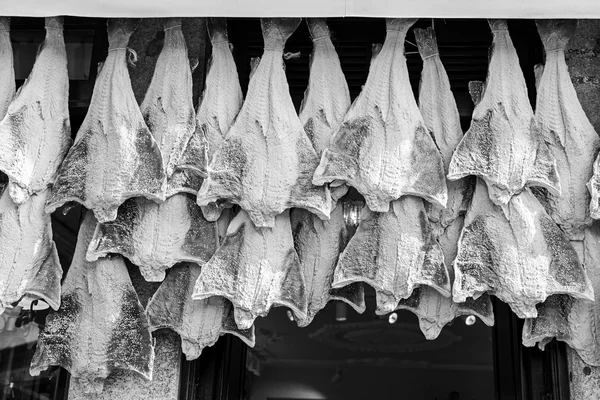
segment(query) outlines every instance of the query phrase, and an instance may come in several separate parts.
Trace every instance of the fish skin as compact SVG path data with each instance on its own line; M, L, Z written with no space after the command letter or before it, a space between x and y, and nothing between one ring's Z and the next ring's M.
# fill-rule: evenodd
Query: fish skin
M62 276L62 270L52 235L51 218L44 211L44 204L50 193L49 189L31 196L26 202L19 205L14 204L7 190L0 198L0 315L7 306L19 301L24 297L34 300L41 299L54 309L58 309L60 305L60 283Z
M178 193L188 193L196 195L202 183L200 176L206 176L206 171L192 171L179 168L184 151L196 129L196 118L193 105L192 90L192 74L188 56L186 43L181 26L181 18L167 18L163 23L165 35L162 49L158 57L152 79L140 108L146 124L157 143L162 155L163 165L167 179L167 186L165 194L167 198ZM204 149L195 149L198 153L203 154Z
M133 197L143 197L159 202L165 200L166 179L159 147L146 125L133 93L126 63L126 47L138 21L129 19L118 20L110 19L108 23L109 53L96 80L88 112L74 142L59 170L53 189L52 196L46 207L48 214L67 202L75 201L92 210L99 222L113 221L117 216L118 207L126 200Z
M549 214L571 240L581 240L583 236L583 229L592 223L589 207L590 197L586 185L593 174L592 166L600 148L600 138L594 129L581 106L570 77L565 59L565 49L577 26L577 20L536 20L537 28L545 48L545 63L541 77L537 86L536 119L542 134L549 146L552 156L556 159L558 171L560 171L561 197L549 192L546 196Z
M30 375L36 376L51 366L60 366L68 370L72 378L82 385L87 393L100 393L103 388L104 379L113 371L118 369L135 371L147 380L151 380L154 356L154 345L144 310L132 285L124 260L118 256L101 259L93 263L88 263L85 259L85 252L97 222L92 212L88 211L80 229L73 261L63 284L62 300L60 309L48 315L45 328L40 334L36 350L31 362Z
M390 203L404 195L418 196L434 204L445 207L447 199L444 168L440 153L428 132L411 90L404 51L404 44L406 33L415 20L411 19L387 19L387 37L381 50L371 62L368 78L361 93L354 102L331 140L329 147L322 155L320 164L314 174L313 183L318 186L329 182L333 187L344 183L355 188L364 196L369 208L376 212L387 212L390 208Z
M528 96L524 77L519 65L518 57L509 34L506 20L488 20L493 34L493 41L485 89L481 100L474 109L471 126L457 147L449 166L448 178L453 181L469 175L475 175L484 179L488 186L490 198L496 205L505 206L512 196L522 191L526 186L537 186L545 188L556 195L560 195L559 173L554 159L535 120Z
M16 204L23 204L32 194L41 192L53 184L59 167L72 143L68 104L69 88L69 78L67 68L67 56L63 33L63 17L50 17L46 20L46 36L44 42L40 45L32 71L8 107L6 114L0 123L0 142L3 146L3 150L0 154L0 170L9 177L8 189L11 197Z
M538 346L541 350L554 338L567 343L571 348L575 350L585 363L592 366L600 366L600 337L598 329L600 314L600 246L600 226L596 222L592 226L584 229L584 237L581 243L583 249L580 256L594 288L594 301L574 298L567 295L555 295L548 298L544 303L537 306L538 317L534 319L527 319L523 327L523 344L528 347Z
M179 194L168 198L165 202L158 204L144 198L129 199L120 207L116 221L98 224L86 254L86 260L93 262L112 253L121 254L137 266L146 281L159 282L165 280L165 271L180 262L194 262L202 265L210 259L218 246L217 223L205 221L193 198L186 194Z
M328 219L333 204L328 187L315 187L311 182L313 173L318 164L318 157L297 115L292 102L284 70L283 51L286 40L295 30L301 21L297 18L261 19L265 50L257 68L250 80L247 96L240 112L209 166L209 173L198 194L197 202L201 207L222 199L240 205L249 215L255 225L260 228L274 226L276 216L291 207L308 209L323 219Z
M444 163L445 172L447 171L453 152L463 136L459 114L447 74L440 58L435 31L430 27L425 30L419 29L414 30L417 47L423 61L423 67L419 89L419 107L426 125L440 149ZM401 299L396 309L411 310L418 318L420 327L427 340L436 340L445 325L462 315L477 315L488 327L494 324L493 307L489 295L485 294L477 299L467 298L464 303L455 303L451 297L444 296L434 289L427 286L422 286L415 289L409 299ZM453 264L458 250L458 242L464 221L464 215L471 199L472 191L471 178L466 178L456 181L447 181L448 197L447 207L443 209L432 205L426 207L433 231L433 237L440 243L451 284L454 280ZM475 86L471 83L470 88Z
M0 17L0 118L4 118L8 109L10 103L14 98L16 89L13 54L12 45L10 35L10 23L11 19L7 17Z
M298 321L298 326L305 327L310 324L318 312L324 308L330 300L337 300L345 302L359 313L363 313L366 309L363 284L358 283L352 284L339 289L332 289L333 276L339 257L346 245L345 241L348 234L345 223L342 204L338 204L332 211L330 220L323 221L306 210L294 208L291 212L291 223L294 240L294 246L298 255L304 278L305 288L308 306L306 318Z
M591 218L596 219L600 219L600 153L593 164L593 175L587 184L587 187L590 193L591 197L590 206L589 205Z
M180 166L206 176L208 165L233 124L243 104L243 97L236 65L232 52L232 45L228 42L227 18L207 18L207 28L212 47L212 54L209 60L205 84L196 115L196 128L185 149ZM201 208L205 217L208 221L216 221L220 216L223 210L232 206L230 202L215 202Z
M458 245L458 254L454 265L455 277L453 288L453 301L461 303L469 297L477 298L484 293L492 294L509 305L519 318L532 318L537 316L536 304L543 302L548 296L555 294L568 294L577 298L593 299L593 291L591 283L579 261L576 251L566 236L553 221L532 193L527 189L512 197L510 201L504 208L494 205L487 192L487 186L479 177L471 205L466 215L464 226Z
M367 283L375 289L377 298L377 314L382 315L395 310L400 300L410 297L414 289L422 285L430 286L445 296L451 296L451 288L448 273L444 263L442 249L432 235L432 231L421 197L405 196L392 203L392 209L386 213L371 212L367 207L363 208L358 229L339 258L331 288L338 289L357 282Z
M234 305L234 319L239 329L249 329L257 317L265 317L272 306L284 306L290 308L294 314L296 320L305 320L307 312L307 300L300 262L294 247L289 214L287 210L277 216L273 228L256 228L247 213L241 210L229 225L225 239L215 254L202 268L200 276L196 282L192 299L201 300L214 296L223 296Z
M204 348L213 346L220 337L225 334L231 334L237 337L250 347L254 347L255 342L254 325L250 329L242 330L237 328L233 315L233 307L228 300L217 296L202 300L192 300L192 294L195 283L200 274L201 267L193 263L186 263L173 267L165 280L150 300L146 309L152 331L164 328L172 329L180 335L182 349L188 361L198 358Z

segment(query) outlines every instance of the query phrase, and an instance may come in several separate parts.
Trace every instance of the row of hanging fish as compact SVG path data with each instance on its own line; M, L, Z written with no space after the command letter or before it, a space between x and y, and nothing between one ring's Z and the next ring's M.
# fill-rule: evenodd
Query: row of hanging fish
M415 31L423 66L418 106L411 91L404 53L405 35L415 20L388 19L386 41L373 59L363 91L351 106L348 88L325 20L307 19L313 42L309 84L300 114L296 114L285 78L283 56L285 43L301 19L262 19L265 50L252 75L245 102L242 96L224 19L209 19L208 26L213 52L198 113L193 112L190 68L179 18L165 21L165 40L150 87L140 108L134 98L127 69L127 44L136 24L131 20L109 20L109 54L99 73L87 117L70 149L32 143L26 152L20 147L38 136L68 138L68 113L38 92L27 98L27 87L44 87L44 80L61 81L33 74L17 95L0 125L12 124L8 131L26 132L25 110L53 110L50 116L31 120L47 127L16 141L14 154L28 154L29 181L14 178L11 171L0 167L9 177L0 212L2 235L26 238L9 249L23 253L3 260L0 269L8 270L0 304L12 304L25 295L42 298L59 311L50 317L32 366L33 373L60 364L92 391L101 390L103 380L115 367L134 370L151 379L153 347L150 331L166 327L179 332L186 357L195 358L221 334L231 333L254 345L253 321L274 306L290 307L299 326L306 326L330 299L345 301L359 312L365 311L364 282L375 288L379 315L401 308L414 311L427 338L436 338L445 324L461 314L476 314L488 325L494 324L490 294L509 304L518 316L527 319L523 339L528 346L556 335L581 351L594 335L594 291L584 268L593 269L597 245L588 205L587 181L594 200L593 161L599 142L578 102L564 63L564 46L570 34L560 25L539 25L549 55L540 84L536 116L529 105L525 83L505 21L490 21L494 40L487 82L471 87L476 106L471 127L463 138L458 114L432 29ZM88 208L72 265L60 293L61 271L49 230L49 212L73 200ZM348 242L341 201L348 186L357 189L367 200L356 233ZM133 262L148 281L164 281L144 312L130 281L121 256ZM33 70L47 68L44 50L63 47L61 19L47 19L47 37ZM577 134L587 137L588 167L572 166ZM575 332L576 323L564 317L585 308L589 330ZM93 325L106 327L94 350L86 349ZM108 304L123 321L120 328L109 321L102 304ZM588 364L599 364L600 356L586 346ZM50 54L65 65L63 80L68 85L65 57ZM38 235L46 245L26 246ZM47 181L41 192L34 178ZM42 158L35 149L55 152ZM231 220L233 204L242 208Z

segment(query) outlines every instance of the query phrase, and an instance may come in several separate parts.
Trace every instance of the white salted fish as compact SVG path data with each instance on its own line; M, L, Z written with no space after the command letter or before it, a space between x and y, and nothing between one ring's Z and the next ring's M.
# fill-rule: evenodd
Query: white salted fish
M72 142L68 108L69 82L67 67L67 56L63 33L63 17L58 17L46 18L46 37L40 47L31 73L10 104L6 114L0 123L0 141L2 148L0 155L0 168L9 178L8 189L13 201L18 204L25 202L33 194L46 190L54 182L58 170Z
M202 183L201 174L206 176L206 171L191 171L179 168L186 147L196 128L195 114L193 106L192 89L192 74L189 61L186 43L181 26L181 18L169 18L164 21L164 41L162 49L157 61L152 79L140 108L146 124L157 143L162 155L163 165L167 179L166 198L180 192L184 192L196 195ZM193 149L206 163L205 147Z
M600 219L600 153L593 164L593 175L587 184L588 189L591 195L590 208L590 214L591 218L596 219Z
M16 88L12 45L10 35L10 18L2 17L0 19L0 119L5 116L10 103L14 98Z
M55 245L52 238L51 217L43 211L46 200L50 194L50 189L31 195L27 201L19 205L14 204L8 192L4 192L0 199L0 315L7 306L19 301L24 297L31 299L42 299L54 309L58 309L60 302L60 283L62 275L62 270Z
M455 263L455 279L453 287L453 298L455 302L464 302L469 297L477 298L484 293L492 294L509 305L519 318L532 318L537 316L536 304L543 302L548 296L555 294L568 294L574 297L593 300L593 292L591 283L580 263L576 252L566 236L553 221L532 193L527 189L512 197L505 207L495 206L490 199L484 181L478 178L472 202L466 215L464 227L459 241L458 252Z
M243 102L243 97L236 66L232 52L232 47L228 41L227 18L207 18L207 28L212 47L204 89L196 115L196 129L187 146L180 164L181 168L189 169L205 176L208 165L224 139L240 110ZM224 208L232 207L230 203L218 201L202 207L203 214L211 221L216 221Z
M586 185L592 176L592 167L600 146L600 138L589 121L578 100L576 91L571 81L565 59L565 49L577 26L577 20L537 20L536 24L545 49L545 66L537 87L536 118L542 134L549 145L552 155L556 160L560 174L561 196L548 192L547 197L549 214L571 240L580 240L583 235L583 229L592 223L588 206L590 198Z
M582 359L587 365L600 366L600 332L598 328L600 324L600 268L600 227L597 223L584 230L583 251L580 255L593 286L595 296L594 301L579 299L566 295L557 295L549 297L545 302L537 307L538 317L534 319L526 319L523 329L523 345L530 347L537 345L542 349L554 338L567 343Z
M447 200L444 168L439 151L427 130L411 89L404 51L404 44L406 33L415 20L388 19L386 40L378 55L372 60L368 77L361 93L352 105L332 139L328 149L323 153L320 164L314 174L313 183L320 185L327 183L336 186L344 183L357 189L364 196L369 209L378 212L387 212L390 208L390 203L404 195L419 196L444 208Z
M134 197L145 197L151 200L163 201L166 182L160 151L144 121L132 89L126 61L128 41L135 28L135 20L111 20L108 23L109 53L97 78L88 111L75 140L60 169L53 190L52 196L46 207L47 212L51 212L69 201L77 201L92 211L100 222L113 221L117 216L117 209L126 199Z
M87 260L92 262L113 252L123 255L139 268L142 275L147 281L159 282L165 279L165 271L177 263L187 261L202 265L210 259L218 246L217 223L205 221L200 209L195 203L194 198L187 194L176 194L159 205L144 198L129 199L119 209L118 215L115 221L98 224L88 249Z
M152 331L166 327L180 334L182 348L187 360L193 360L199 357L203 349L214 345L221 335L228 334L235 335L251 348L255 344L254 327L243 330L237 328L233 315L233 308L230 302L222 297L216 296L201 300L193 300L191 296L196 281L200 274L201 267L192 263L188 263L175 266L148 303L146 310Z
M198 194L198 204L204 206L219 200L239 204L248 214L257 227L274 227L275 217L287 209L293 207L307 209L324 219L328 218L333 205L328 188L312 186L311 179L318 162L318 157L296 113L289 91L284 70L283 53L286 40L295 30L301 21L297 18L261 19L265 49L257 69L250 80L246 101L222 144L213 157L207 178Z
M473 112L471 126L454 152L449 168L448 179L455 180L470 175L482 177L487 184L491 200L498 205L506 205L512 196L520 192L527 186L540 186L557 195L561 194L556 163L535 121L532 108L529 102L525 80L520 68L517 54L511 40L505 20L488 20L493 36L493 42L487 78L483 95Z
M339 289L357 282L367 283L375 289L377 298L377 314L384 314L395 310L400 300L410 297L414 289L420 286L430 286L445 296L450 296L451 290L448 272L444 263L442 250L433 236L422 199L414 196L405 196L392 203L391 210L386 213L371 212L366 206L362 211L359 227L340 257L334 275L332 288Z
M421 76L419 95L419 106L427 127L433 135L440 149L444 162L446 172L453 152L463 136L459 115L448 77L440 58L435 33L432 28L414 30L417 46L423 61L423 70ZM432 340L438 337L445 325L461 315L476 315L485 323L491 326L494 322L493 309L489 295L483 295L477 299L467 298L464 303L455 303L451 297L444 296L431 287L423 286L415 290L410 298L400 300L398 309L407 309L417 315L421 329L427 339ZM432 222L433 236L440 242L451 283L454 278L453 264L457 252L460 233L464 222L464 216L472 191L471 178L467 177L457 181L447 181L448 195L447 207L443 209L432 205L428 209L428 216ZM469 84L471 90L473 85Z
M364 300L364 289L361 283L352 284L339 289L331 289L334 272L339 256L342 252L346 243L346 238L348 234L344 218L343 204L338 204L331 214L331 218L327 221L322 221L308 211L300 209L294 209L291 213L291 222L295 248L297 252L302 269L302 274L304 278L308 310L305 319L297 321L300 327L308 326L312 321L318 312L324 308L330 300L344 301L360 313L364 312L366 308Z
M241 210L228 226L226 238L210 261L203 266L192 295L192 299L201 300L216 296L223 296L234 305L234 316L237 326L241 329L249 329L256 318L266 316L272 306L284 306L291 309L297 320L305 320L307 312L307 301L304 281L298 256L294 248L289 212L288 210L278 215L272 228L256 228L247 213Z
M88 393L98 393L102 391L105 378L116 369L135 371L148 380L152 379L154 352L153 342L146 315L131 282L124 260L118 256L101 259L91 264L85 260L85 253L97 222L92 212L88 211L79 231L78 240L72 263L63 284L60 310L48 314L45 327L38 340L37 348L32 360L30 372L34 377L51 366L62 366Z

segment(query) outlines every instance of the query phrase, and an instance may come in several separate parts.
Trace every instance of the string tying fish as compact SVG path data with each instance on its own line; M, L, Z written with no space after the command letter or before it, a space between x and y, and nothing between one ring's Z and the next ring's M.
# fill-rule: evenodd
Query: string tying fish
M565 48L556 48L552 49L546 50L547 55L549 53L563 52L565 51Z
M128 54L127 56L127 60L128 64L132 67L134 67L138 60L138 56L136 51L129 47L119 47L117 48L113 48L108 50L109 53L114 51L121 50L126 50Z
M214 46L217 45L221 43L228 43L228 40L220 40L212 42L213 47Z
M312 39L313 43L324 39L328 38L328 36L319 36L321 37L317 37Z
M299 51L294 53L292 52L287 52L283 54L283 58L287 61L292 59L296 59L301 57L301 52Z
M432 54L431 54L422 58L423 60L423 61L435 56L437 56L440 54L437 52Z
M178 25L176 25L166 28L163 29L165 32L172 29L176 28L180 28L183 26L180 24Z

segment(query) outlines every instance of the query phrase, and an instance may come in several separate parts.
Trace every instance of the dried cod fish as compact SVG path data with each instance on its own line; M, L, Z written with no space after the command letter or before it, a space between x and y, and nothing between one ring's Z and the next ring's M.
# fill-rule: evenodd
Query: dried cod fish
M164 281L149 302L146 310L152 331L163 328L170 328L181 336L183 352L188 360L193 360L198 358L205 347L213 346L221 335L232 334L236 336L249 346L253 347L255 342L254 325L250 329L242 330L237 328L233 315L233 307L229 301L221 297L212 297L202 300L193 300L191 296L196 282L200 274L201 266L191 263L174 266Z
M404 51L404 44L406 33L415 20L401 19L387 19L387 38L379 54L372 60L367 81L362 91L344 118L343 122L331 140L329 148L323 153L321 161L314 175L313 183L319 185L326 183L336 186L345 183L356 188L364 197L370 210L378 212L388 212L390 203L404 195L419 196L442 207L446 206L447 196L443 165L439 151L428 132L411 90Z
M334 272L338 259L344 248L347 234L342 204L338 204L331 214L330 220L322 221L308 211L300 209L294 209L291 213L291 222L295 248L301 265L305 283L305 290L308 306L308 311L305 319L298 320L298 326L304 327L310 324L318 312L324 308L330 300L344 301L360 313L364 312L366 308L364 300L364 289L361 283L351 284L340 289L331 289Z
M376 290L377 314L384 314L395 310L400 300L410 297L414 289L422 285L431 286L445 296L450 296L451 290L448 272L444 264L442 249L432 235L432 230L428 220L422 199L412 196L405 196L393 202L391 210L386 213L371 212L366 206L363 210L359 227L341 255L334 274L332 288L339 289L356 282L366 282Z
M241 210L228 226L226 238L210 261L203 266L192 296L196 300L201 300L216 296L226 297L233 304L235 321L239 329L249 329L257 317L266 316L272 306L285 306L291 309L297 320L302 321L307 318L307 300L304 281L298 256L294 248L289 214L287 210L277 216L273 228L256 228L247 213Z
M420 83L419 104L426 126L432 133L441 151L445 170L447 171L453 152L463 136L459 115L448 77L440 58L434 29L414 29L417 46L423 60L423 69ZM431 287L423 286L415 290L410 298L399 300L398 309L407 309L417 315L421 329L427 339L432 340L438 337L445 325L461 315L476 315L485 323L491 326L494 322L493 308L489 296L485 294L477 299L468 298L464 303L455 303L451 297L445 297ZM453 264L457 253L459 236L463 226L465 213L470 198L471 182L469 177L456 181L447 181L448 195L447 207L444 209L431 205L428 210L429 218L432 222L433 236L438 240L444 255L444 260L449 272L450 282L454 280ZM478 92L476 86L471 82L470 89Z
M39 338L37 348L32 360L30 372L34 377L51 366L60 366L68 370L71 375L89 394L102 392L104 380L113 370L120 369L135 371L147 379L151 379L154 356L153 342L145 313L131 282L124 260L119 256L101 259L94 263L90 263L85 260L85 253L97 222L92 212L88 210L79 232L77 244L72 263L62 288L61 308L47 317L45 327Z
M591 195L590 212L591 218L596 219L600 219L600 153L593 164L593 176L587 184L588 189Z
M212 46L212 54L209 62L204 91L201 98L196 117L196 129L185 150L180 167L192 170L200 174L206 175L208 165L224 139L244 103L236 65L232 53L232 47L228 41L227 22L226 18L207 18L207 27ZM216 221L224 209L232 206L227 202L215 202L201 208L205 217L211 221Z
M179 262L188 261L202 265L210 259L218 245L217 227L215 223L206 221L203 217L193 198L186 194L177 194L158 204L143 198L128 199L119 209L118 215L115 221L98 224L95 231L87 252L87 261L95 261L112 253L117 253L126 257L138 267L145 281L159 282L165 280L165 271Z
M478 179L472 202L465 219L465 226L461 234L455 265L456 278L453 287L453 298L455 302L464 302L469 297L477 298L484 293L492 294L509 305L519 318L532 318L537 316L536 304L543 302L548 296L555 294L568 294L574 297L593 300L593 288L578 259L576 252L566 236L547 214L543 207L528 189L512 197L508 204L504 207L495 206L489 198L487 188L483 180Z
M46 18L46 37L39 49L32 72L8 107L7 113L0 123L0 141L2 148L0 155L0 169L9 177L8 190L15 204L22 204L33 194L46 190L54 182L59 167L72 143L68 108L69 80L67 68L67 57L63 33L63 17L58 17Z
M448 179L455 180L470 175L482 177L487 184L491 200L498 205L506 205L512 196L520 192L527 186L540 186L555 194L560 196L560 188L556 163L535 121L532 108L529 102L525 80L520 68L517 54L511 40L505 20L488 20L493 34L493 42L485 90L480 102L475 107L470 128L454 152L449 168Z
M151 200L163 202L166 182L160 151L155 140L145 124L133 92L126 63L127 51L126 47L135 25L134 20L108 20L109 54L96 80L88 112L83 122L73 145L59 170L51 198L45 209L50 213L67 202L75 201L92 210L99 222L113 221L117 216L117 209L126 199L134 197L145 197Z
M178 168L182 161L184 151L196 129L195 115L192 96L192 74L188 57L186 42L181 27L181 18L169 18L164 21L164 44L157 61L152 79L140 108L146 124L157 143L161 153L167 181L165 196L169 197L177 193L184 192L196 195L202 183L201 174L206 176L206 171L191 171ZM193 148L203 164L206 164L205 147Z
M4 118L8 109L9 105L14 99L16 87L15 80L15 74L14 69L12 44L10 34L10 18L6 17L1 17L0 20L0 119Z
M556 162L560 173L561 195L548 193L547 198L550 215L571 240L581 240L584 228L592 223L588 207L590 199L586 184L592 176L592 165L600 147L600 139L589 121L578 100L576 91L571 81L565 60L565 49L576 28L577 20L537 20L537 27L545 47L546 61L542 75L538 85L536 107L536 120Z
M300 19L290 18L286 19L262 19L261 23L265 45L264 55L250 81L247 97L237 118L210 164L208 177L204 182L198 196L198 204L204 206L222 199L240 205L248 214L257 227L274 227L276 216L291 207L305 208L324 219L328 219L332 206L329 188L312 186L312 175L318 163L318 157L294 109L284 71L283 51L286 40L299 25Z
M54 309L58 309L60 305L60 283L62 276L62 270L55 245L52 238L51 217L44 212L44 206L47 198L50 194L50 189L31 195L27 201L20 205L14 204L7 190L0 198L0 315L6 307L19 301L24 297L32 299L42 299Z

